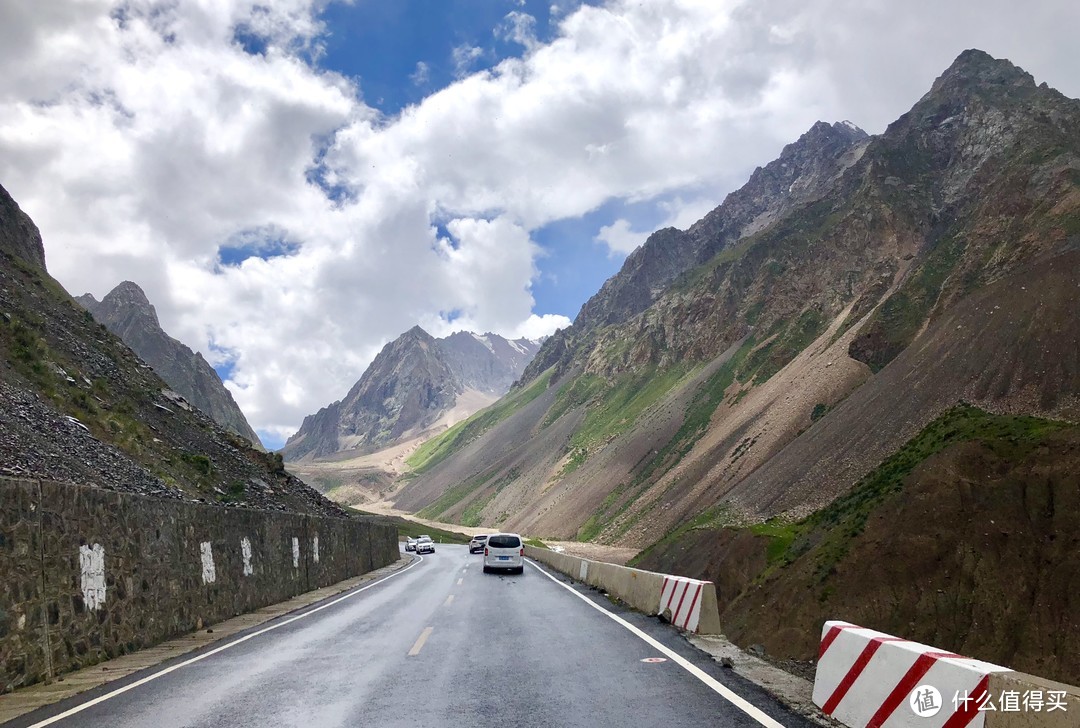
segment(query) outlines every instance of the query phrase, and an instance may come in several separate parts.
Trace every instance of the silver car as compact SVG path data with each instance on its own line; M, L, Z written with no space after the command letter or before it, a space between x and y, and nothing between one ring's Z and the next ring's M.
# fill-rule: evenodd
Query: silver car
M417 554L428 553L435 553L435 545L432 539L428 536L420 536L417 542L415 549Z
M415 552L417 544L417 539L410 537L405 541L405 552Z

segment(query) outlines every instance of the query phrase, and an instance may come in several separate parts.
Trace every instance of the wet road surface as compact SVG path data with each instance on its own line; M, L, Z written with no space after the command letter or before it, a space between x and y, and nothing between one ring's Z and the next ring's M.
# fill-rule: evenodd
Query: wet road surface
M480 555L469 555L465 547L440 545L437 552L378 582L314 606L262 626L192 656L185 656L5 724L4 728L44 725L129 728L229 728L245 726L406 726L414 728L449 726L810 726L806 720L787 711L765 692L720 666L686 642L671 626L611 604L607 597L529 562L523 575L483 574Z

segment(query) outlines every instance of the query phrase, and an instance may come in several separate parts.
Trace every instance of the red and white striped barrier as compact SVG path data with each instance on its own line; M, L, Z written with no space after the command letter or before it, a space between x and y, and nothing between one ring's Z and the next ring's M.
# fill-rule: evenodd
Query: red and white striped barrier
M1008 668L950 653L841 621L829 621L824 624L814 685L813 701L826 714L853 728L898 728L905 726L924 728L983 728L989 696L989 677L992 673L1009 672Z
M684 577L665 575L662 585L659 614L663 615L666 610L670 615L670 622L681 629L693 632L697 631L702 601L702 592L706 584L712 583Z

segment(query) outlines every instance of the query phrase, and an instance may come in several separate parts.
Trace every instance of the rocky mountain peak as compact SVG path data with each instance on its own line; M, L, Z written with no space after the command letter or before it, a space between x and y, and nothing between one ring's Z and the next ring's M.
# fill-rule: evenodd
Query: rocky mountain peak
M994 58L981 51L971 50L963 52L911 109L891 124L867 152L875 160L874 173L894 190L908 184L936 214L963 199L973 202L980 198L968 195L971 189L985 183L984 174L1000 165L1023 149L1044 146L1048 149L1068 147L1075 137L1075 120L1080 104L1043 85L1037 86L1033 77L1007 60Z
M510 340L491 332L483 334L460 331L438 340L419 326L414 326L383 348L344 398L305 418L298 432L290 437L283 451L285 458L294 461L309 457L317 458L345 450L372 451L432 430L450 410L471 412L483 404L506 393L535 355L541 343L525 339Z
M89 293L75 299L82 305L101 323L118 336L148 364L174 390L223 427L247 439L259 447L259 439L217 374L201 355L167 334L160 326L155 307L151 304L144 291L135 282L125 281L118 285L99 302Z
M845 143L866 139L870 136L855 124L849 121L845 121L830 123L818 120L809 130L800 136L798 140L786 146L780 155L780 159L784 161L785 156L794 156L807 147L818 147L836 143L836 142Z
M965 88L980 87L1032 87L1036 85L1033 76L1006 59L997 59L978 49L969 49L962 52L949 67L934 83L931 89L930 94L955 93Z
M46 268L42 239L38 228L2 186L0 186L0 250L43 270Z
M160 326L155 307L151 304L144 291L136 283L129 281L123 281L107 294L98 305L98 309L104 317L110 317L119 312L129 315L133 314L146 317L155 326Z

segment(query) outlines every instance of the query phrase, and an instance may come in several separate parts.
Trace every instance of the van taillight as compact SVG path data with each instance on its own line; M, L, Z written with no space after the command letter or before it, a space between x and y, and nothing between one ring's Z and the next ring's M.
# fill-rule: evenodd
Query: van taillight
M524 550L523 546L520 550L520 556L523 557L524 555Z
M485 556L489 555L489 552L487 548L485 546L484 552Z

